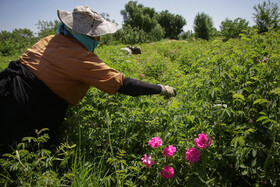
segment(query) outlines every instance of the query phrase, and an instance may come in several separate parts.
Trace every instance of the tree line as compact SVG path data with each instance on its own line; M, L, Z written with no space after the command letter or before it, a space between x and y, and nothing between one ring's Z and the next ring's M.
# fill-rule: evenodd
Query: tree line
M256 25L249 27L249 22L246 20L241 18L237 18L233 20L227 18L221 22L220 31L214 28L211 16L203 12L197 14L194 19L193 24L194 32L190 31L184 32L183 28L187 23L186 19L180 15L171 13L167 10L156 12L154 8L146 7L136 1L129 1L120 12L123 17L123 23L122 28L112 35L102 36L101 45L112 44L116 43L131 44L159 41L163 39L182 39L193 38L209 40L214 37L223 37L225 41L231 38L238 38L240 34L248 32L251 29L257 29L260 34L271 30L280 28L280 15L278 5L274 3L264 1L264 2L253 7L255 11L253 15ZM0 31L0 55L7 56L23 50L33 44L39 39L52 34L55 34L59 21L40 21L36 24L39 32L35 34L30 29L16 29L11 32L5 31ZM105 13L101 13L103 17L108 20L114 22L114 20L110 20L109 15Z

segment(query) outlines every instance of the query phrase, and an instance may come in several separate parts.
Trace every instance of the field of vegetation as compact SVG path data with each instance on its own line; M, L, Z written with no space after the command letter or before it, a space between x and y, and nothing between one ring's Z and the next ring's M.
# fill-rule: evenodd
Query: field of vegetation
M152 43L140 44L143 54L128 56L120 51L123 45L100 46L94 51L105 63L123 73L128 77L139 79L151 83L169 85L177 88L177 96L167 100L158 95L134 97L119 94L109 95L94 88L90 89L86 96L78 106L69 107L66 118L60 133L61 139L61 145L51 149L45 149L44 144L48 139L47 130L43 129L32 137L27 137L16 147L14 152L3 155L0 161L1 167L0 182L1 186L5 185L30 186L119 186L280 186L280 180L280 67L280 31L275 31L259 34L253 30L247 35L241 35L241 39L230 39L225 42L221 39L206 40L168 40ZM0 57L1 69L5 68L9 61L18 59L20 55ZM155 145L150 142L155 136L162 140ZM202 138L202 134L207 135L205 141L201 141L202 145L197 143L198 138ZM165 148L172 145L177 148L166 150Z

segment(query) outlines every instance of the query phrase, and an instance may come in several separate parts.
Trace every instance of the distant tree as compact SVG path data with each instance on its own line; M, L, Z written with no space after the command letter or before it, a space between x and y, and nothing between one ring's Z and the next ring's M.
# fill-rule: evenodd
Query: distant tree
M245 33L243 32L248 28L249 22L244 19L240 18L237 18L233 20L226 18L225 21L222 21L221 24L220 28L222 36L226 38L224 39L227 40L230 38L238 38L241 33Z
M189 30L185 32L183 31L181 34L180 32L179 39L185 40L189 38L192 38L193 36L194 35L192 30Z
M46 37L46 36L56 34L57 29L60 22L58 20L52 21L43 21L39 20L37 24L36 24L38 29L39 29L38 35L40 39L41 38Z
M115 41L119 41L124 44L129 44L133 45L138 43L142 43L158 41L162 39L164 36L164 30L158 23L150 32L146 33L143 29L139 29L138 27L134 27L134 28L129 25L125 25L115 33L113 35L115 39Z
M134 28L138 27L141 31L142 28L144 31L148 33L149 32L157 25L157 21L155 17L156 15L156 13L154 9L153 8L145 7L141 4L137 4L137 1L130 1L125 5L125 9L123 10L121 10L121 14L123 17L124 23L125 25L129 25L133 28Z
M197 14L194 20L194 28L195 36L202 39L209 40L212 33L214 29L213 28L213 22L212 18L208 15L202 12Z
M160 25L164 28L165 32L165 38L178 39L178 35L183 32L183 26L187 25L186 24L186 20L180 15L175 15L168 12L168 10L166 10L161 12L160 12L157 17L157 20Z
M19 52L23 52L26 48L32 45L36 42L37 38L36 38L31 30L27 29L15 29L11 32L5 31L1 31L0 34L0 54L3 54L1 55L6 56L14 54Z
M163 39L165 32L156 19L157 14L153 8L145 7L141 4L137 4L137 1L130 1L125 5L125 9L120 11L122 16L123 14L124 25L123 23L122 29L117 32L114 36L123 43L130 44L157 41Z
M263 2L262 4L258 4L257 6L254 6L255 13L253 14L254 16L254 20L258 27L259 31L259 33L261 33L269 31L270 29L274 29L279 28L280 19L278 18L280 17L278 5L274 3L270 3L270 0L267 4L267 2Z
M138 27L134 27L134 28L130 25L122 25L124 26L120 29L115 33L114 32L114 37L122 43L125 44L130 44L132 45L138 43L144 43L145 41L146 34L141 28L141 31Z
M213 26L210 32L210 36L213 37L217 37L221 36L221 32L219 31L214 27Z
M32 37L34 37L33 32L31 30L27 29L15 29L11 32L5 31L1 31L0 36L0 40L1 42L7 40L14 39L12 40L23 41L29 40Z
M101 16L102 17L106 20L112 22L116 22L114 20L110 20L110 15L107 13L104 12L100 14Z
M164 38L165 34L165 32L164 28L162 28L160 24L158 24L153 28L152 29L148 34L147 32L147 34L145 42L148 42L159 41Z

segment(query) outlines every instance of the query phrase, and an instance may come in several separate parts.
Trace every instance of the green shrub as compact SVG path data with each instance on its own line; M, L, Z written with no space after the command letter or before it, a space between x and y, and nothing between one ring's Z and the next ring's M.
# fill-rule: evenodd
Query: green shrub
M66 143L60 145L57 149L55 153L53 153L49 150L44 148L44 144L48 141L49 137L47 133L44 132L48 129L43 129L39 131L36 130L37 137L27 137L23 138L22 142L18 144L13 153L8 153L4 154L0 160L1 169L0 182L1 185L16 186L20 185L25 186L31 185L42 186L50 186L57 185L61 183L67 184L69 180L70 173L67 173L67 169L69 166L69 162L72 157L74 157L74 146L70 146Z
M97 47L95 52L106 64L122 72L128 77L140 79L147 82L174 86L177 90L177 96L167 100L158 95L134 97L119 94L109 95L94 88L90 89L79 105L68 109L65 123L69 144L77 143L77 157L71 162L69 172L62 172L55 171L58 177L50 177L56 179L68 173L68 185L127 186L280 186L280 130L279 125L280 63L279 47L280 35L279 30L260 35L254 30L249 30L249 34L241 34L239 39L230 39L224 43L221 39L209 41L202 40L194 41L168 41L145 44L138 44L142 49L143 54L127 56L120 51L121 45ZM200 160L194 163L189 163L186 159L186 150L194 146L194 140L200 133L206 133L211 137L212 141L211 145L201 152ZM157 157L164 147L172 144L177 150L172 158ZM174 169L175 175L169 180L162 178L160 173L165 165L169 165ZM152 149L147 142L153 137L161 137L164 146L159 149ZM156 163L150 168L145 168L141 160L145 154L151 155ZM18 172L15 177L28 179L23 172ZM35 170L34 175L39 179L45 172L40 173ZM63 154L60 159L68 159ZM57 183L65 184L62 180ZM43 171L52 171L50 168Z

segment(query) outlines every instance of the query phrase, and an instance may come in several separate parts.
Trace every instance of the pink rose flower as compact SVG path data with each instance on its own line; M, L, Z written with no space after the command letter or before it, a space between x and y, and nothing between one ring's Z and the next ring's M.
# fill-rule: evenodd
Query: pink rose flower
M142 77L143 77L146 75L144 74L139 75Z
M191 163L193 163L199 160L199 156L200 156L198 149L194 148L189 148L191 149L187 150L186 155L186 159Z
M171 179L174 175L174 169L173 168L169 166L165 166L163 170L161 172L161 176L166 179Z
M173 145L171 145L169 146L165 148L164 147L163 154L168 157L169 157L173 156L176 151L176 147L173 147Z
M154 137L150 140L149 141L149 145L152 147L158 147L162 145L162 140L158 137Z
M152 167L153 164L154 166L154 162L151 157L152 156L147 156L146 153L142 159L141 157L142 162L145 166L147 168Z
M207 136L209 135L202 133L197 136L199 137L194 139L195 143L195 145L199 148L204 149L209 146L211 145L211 138Z
M265 57L262 61L263 62L267 61L269 59Z

